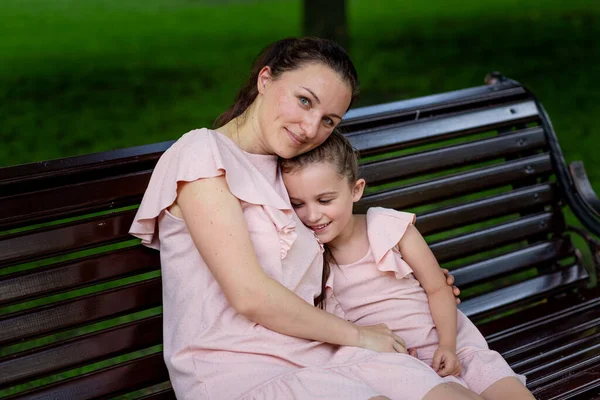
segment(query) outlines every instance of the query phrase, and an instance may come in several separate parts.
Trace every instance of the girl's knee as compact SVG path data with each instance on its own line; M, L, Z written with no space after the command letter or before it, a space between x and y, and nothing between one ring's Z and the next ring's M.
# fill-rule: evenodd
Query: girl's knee
M423 400L484 400L484 398L480 396L468 389L456 383L443 383L436 386L427 393Z

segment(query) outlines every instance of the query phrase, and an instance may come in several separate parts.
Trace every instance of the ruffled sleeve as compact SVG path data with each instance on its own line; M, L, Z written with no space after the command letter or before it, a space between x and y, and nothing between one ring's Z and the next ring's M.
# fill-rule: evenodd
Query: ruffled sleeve
M173 204L176 200L178 182L190 182L204 178L210 178L224 175L232 194L242 201L263 206L279 231L282 244L282 255L283 257L295 239L295 232L291 206L277 193L275 189L250 161L247 155L230 140L218 132L206 129L200 129L186 133L167 150L158 161L131 227L129 233L141 239L144 245L160 250L160 245L157 232L157 219L161 212Z
M372 207L367 212L367 233L372 251L379 270L385 272L394 272L397 279L401 279L414 272L411 268L402 258L397 246L398 243L405 233L409 225L415 223L416 217L414 214L378 207Z

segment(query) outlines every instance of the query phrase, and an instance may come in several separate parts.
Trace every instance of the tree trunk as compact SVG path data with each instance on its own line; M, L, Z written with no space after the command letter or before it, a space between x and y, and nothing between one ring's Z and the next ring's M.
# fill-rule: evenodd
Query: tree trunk
M346 5L346 0L304 0L304 11L303 15L304 19L303 23L304 35L309 36L315 36L330 39L335 41L349 51L349 38L347 26Z

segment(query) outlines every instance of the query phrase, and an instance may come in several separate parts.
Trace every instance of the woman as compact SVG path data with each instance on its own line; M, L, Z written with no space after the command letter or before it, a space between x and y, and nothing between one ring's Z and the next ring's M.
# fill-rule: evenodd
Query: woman
M358 79L355 69L344 50L332 42L319 39L305 38L280 40L263 51L255 63L249 79L236 98L235 104L218 119L216 130L200 129L185 134L159 160L130 231L147 245L161 251L164 306L164 355L176 396L183 399L286 398L367 399L382 395L391 398L459 399L478 398L450 377L442 379L429 367L407 354L403 342L384 325L360 327L313 306L320 291L322 272L322 248L311 231L304 227L292 210L277 164L278 157L289 158L308 151L322 143L331 133L358 95Z

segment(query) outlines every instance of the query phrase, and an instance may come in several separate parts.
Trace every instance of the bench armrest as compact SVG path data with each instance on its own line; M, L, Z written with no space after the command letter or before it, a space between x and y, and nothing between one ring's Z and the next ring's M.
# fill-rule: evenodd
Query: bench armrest
M596 216L600 217L600 200L591 185L586 173L584 165L582 161L575 161L569 164L570 173L576 190L581 198L592 213L593 212Z

